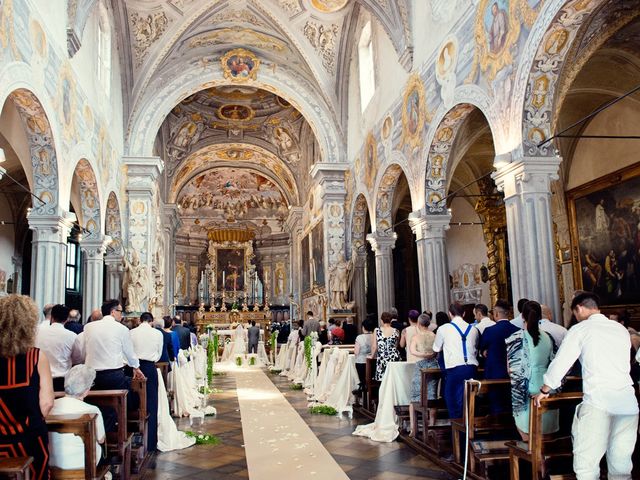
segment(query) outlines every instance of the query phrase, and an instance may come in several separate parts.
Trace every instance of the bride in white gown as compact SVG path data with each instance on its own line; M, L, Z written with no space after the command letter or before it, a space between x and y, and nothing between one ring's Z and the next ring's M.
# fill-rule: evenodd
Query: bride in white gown
M247 343L248 339L247 332L243 325L239 324L236 328L230 342L225 345L225 349L222 356L221 363L235 363L235 359L236 355L243 355L247 353Z

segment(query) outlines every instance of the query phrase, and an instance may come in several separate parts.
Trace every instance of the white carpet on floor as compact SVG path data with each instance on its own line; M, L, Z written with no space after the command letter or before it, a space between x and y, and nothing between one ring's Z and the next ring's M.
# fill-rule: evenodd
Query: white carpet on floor
M233 375L236 380L249 478L253 480L282 480L296 478L348 479L348 477L300 416L262 370L254 368L234 368L227 370L227 374Z

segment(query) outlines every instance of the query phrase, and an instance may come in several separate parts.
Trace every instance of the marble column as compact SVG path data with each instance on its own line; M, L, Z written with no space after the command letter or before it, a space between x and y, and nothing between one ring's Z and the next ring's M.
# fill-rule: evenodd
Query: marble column
M442 311L447 311L450 300L449 275L445 240L451 217L449 214L439 215L428 215L422 210L409 214L409 221L416 238L422 310L429 310L433 312Z
M166 204L163 208L163 222L162 235L164 236L165 254L165 272L162 272L164 279L164 296L163 303L166 308L174 303L174 296L176 272L176 234L180 224L180 218L176 204Z
M123 256L120 254L115 254L113 255L108 255L104 257L104 261L106 268L106 299L117 299L122 301L122 286L124 269L123 260Z
M551 181L558 179L558 171L561 161L561 157L516 157L509 163L499 163L493 177L499 190L504 192L510 260L512 290L514 302L524 297L548 305L554 313L554 318L561 319L555 253L555 246L550 205L551 201Z
M80 243L80 247L83 254L83 287L82 291L83 303L83 318L87 318L94 309L100 308L104 300L103 282L104 255L107 245L111 242L111 237L107 236L97 235L84 239Z
M353 277L351 287L351 297L356 306L356 317L357 325L360 326L365 319L367 314L366 307L366 294L365 269L367 256L366 253L354 253L352 257L353 263Z
M14 272L13 275L13 288L11 293L16 293L20 294L22 289L22 274L23 260L22 256L18 255L14 255L12 258L12 263Z
M394 280L393 261L392 251L395 246L397 235L394 231L391 235L380 235L376 233L368 234L366 238L371 245L375 255L377 298L378 315L390 310L395 304Z
M158 157L124 157L124 161L128 168L127 173L128 227L127 231L128 235L126 253L130 262L133 251L137 252L141 264L146 269L147 285L142 287L140 306L135 306L136 310L143 311L147 310L150 299L156 296L155 276L153 274L153 258L156 251L156 238L161 232L157 225L159 216L157 196L158 192L157 181L163 169L162 160Z
M293 296L293 301L298 305L298 309L301 308L301 293L302 267L300 263L301 258L300 249L300 238L302 234L302 223L303 211L302 207L291 207L287 218L285 224L290 236L289 241L290 252L289 257L289 293ZM296 309L294 304L290 304L290 320L296 319L302 317L301 312Z
M30 229L33 230L30 293L40 310L48 303L64 304L65 298L66 250L68 235L76 219L75 214L60 210L58 215L42 215L30 211L27 217Z

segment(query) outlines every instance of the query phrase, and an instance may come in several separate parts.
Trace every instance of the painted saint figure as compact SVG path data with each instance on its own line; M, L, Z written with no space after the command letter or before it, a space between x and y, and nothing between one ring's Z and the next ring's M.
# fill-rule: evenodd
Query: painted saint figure
M507 27L508 29L507 15L505 10L498 7L498 2L494 2L491 7L491 11L493 18L488 34L489 34L489 42L490 52L496 54L504 47L506 41Z

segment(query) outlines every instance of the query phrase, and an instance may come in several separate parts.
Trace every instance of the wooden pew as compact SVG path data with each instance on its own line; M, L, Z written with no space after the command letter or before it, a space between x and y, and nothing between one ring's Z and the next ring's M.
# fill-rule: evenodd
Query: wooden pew
M131 458L132 436L128 433L127 426L127 400L128 390L122 389L117 390L91 390L85 399L87 403L103 408L111 408L116 411L117 419L117 432L106 432L107 451L109 456L113 455L112 460L116 459L114 463L120 466L120 477L125 480L130 479L131 465Z
M506 391L505 395L510 395L511 384L509 379L498 380L466 381L465 385L463 418L452 420L451 426L452 430L454 460L457 465L462 467L464 460L464 443L460 441L465 435L467 419L469 427L469 471L480 477L485 477L487 464L496 461L509 459L509 450L505 442L519 437L511 411L495 415L488 414L488 392L501 390ZM502 437L502 440L495 440L496 437Z
M93 414L73 415L49 415L46 419L47 427L50 432L55 432L63 434L72 434L76 435L82 439L84 446L84 453L85 465L84 469L70 470L65 470L55 467L51 467L51 478L54 480L62 479L67 480L78 480L83 479L96 480L103 479L109 468L109 465L96 466L97 461L96 454L96 428L97 414Z
M562 408L575 408L582 400L582 392L566 392L553 395L541 401L541 406L537 407L532 398L530 406L529 431L529 442L515 441L506 443L509 449L510 471L510 480L519 480L520 476L519 467L519 460L525 460L531 464L532 472L531 478L535 480L542 478L543 466L549 458L572 457L571 431L562 429L557 433L545 435L542 432L542 419L545 412Z
M451 423L449 419L445 401L442 397L438 398L437 386L436 389L436 399L429 400L429 395L430 381L435 380L439 382L442 378L442 370L435 368L431 369L421 369L421 388L419 401L411 403L414 410L413 424L411 428L414 433L415 438L419 441L417 433L421 432L421 441L429 451L441 457L448 455L451 450ZM432 411L435 411L435 418L431 418ZM417 422L420 416L421 422Z
M373 379L376 369L377 361L376 359L366 358L365 377L365 390L363 393L363 406L370 414L375 415L377 402L379 390L381 382Z
M0 458L0 478L6 478L16 480L31 480L30 466L33 461L33 457L13 457L11 458Z
M130 411L128 415L128 431L136 436L140 440L132 442L132 462L131 467L133 473L139 474L146 459L148 448L148 414L146 406L147 404L146 379L131 379L132 390L136 392L139 398L139 405L137 410Z

